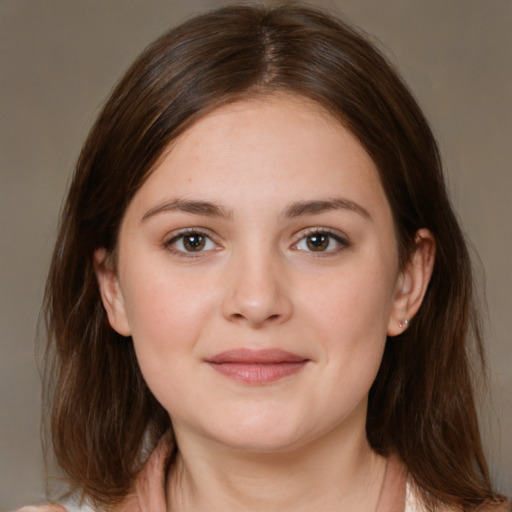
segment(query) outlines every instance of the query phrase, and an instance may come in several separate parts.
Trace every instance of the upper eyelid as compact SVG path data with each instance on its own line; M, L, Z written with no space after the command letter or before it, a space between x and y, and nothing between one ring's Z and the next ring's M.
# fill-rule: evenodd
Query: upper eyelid
M293 251L303 251L298 248L300 242L309 236L316 234L326 234L332 238L338 246L337 247L327 251L306 251L308 256L317 258L337 255L341 251L343 251L352 246L352 243L348 237L342 232L331 228L321 227L313 227L298 232L295 239L290 248Z
M191 261L197 259L204 258L210 255L214 252L222 248L222 246L215 240L210 231L202 228L192 228L188 227L179 230L175 230L162 240L162 248L172 254L176 257ZM193 251L188 251L180 249L174 246L174 244L188 235L189 234L198 234L207 238L216 246L207 250Z
M172 241L188 234L193 234L197 233L210 238L217 243L218 236L210 230L206 228L198 227L188 227L174 230L169 233L168 232L164 238L166 243Z
M349 245L350 243L349 237L343 232L337 229L324 226L312 226L296 231L292 236L292 245L296 245L303 238L313 234L322 233L328 234L342 243ZM163 241L163 245L167 246L180 238L189 234L197 233L210 238L216 245L223 246L218 235L210 229L198 226L193 226L174 230L166 235Z
M299 241L303 238L308 236L312 234L324 233L340 239L348 243L349 238L346 234L339 230L332 228L320 226L311 227L302 229L298 231L294 234L295 243Z
M208 229L196 227L189 227L181 229L175 230L165 236L162 242L162 247L167 250L171 249L172 245L180 239L190 234L199 234L209 239L217 246L216 249L222 248L222 244L218 240L218 238ZM207 253L213 250L211 249L204 251L199 251L196 253L191 252L188 257L199 257L203 253ZM184 254L189 254L177 249L173 248L173 252Z

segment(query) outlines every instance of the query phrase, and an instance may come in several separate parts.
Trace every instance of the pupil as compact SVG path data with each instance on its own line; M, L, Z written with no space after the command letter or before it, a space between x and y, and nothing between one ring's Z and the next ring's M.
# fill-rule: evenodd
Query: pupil
M191 234L193 235L188 235L184 240L184 244L186 249L190 251L196 251L200 250L204 247L205 243L205 237L199 234Z
M327 235L323 234L317 234L313 235L310 235L307 240L307 244L309 249L313 251L321 251L326 249L328 245L329 240Z

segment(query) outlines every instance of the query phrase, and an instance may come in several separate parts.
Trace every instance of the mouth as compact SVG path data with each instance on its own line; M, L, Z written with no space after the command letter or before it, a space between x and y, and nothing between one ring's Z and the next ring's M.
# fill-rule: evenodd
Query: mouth
M206 363L219 373L235 381L246 384L261 385L274 382L297 373L305 367L310 360L303 357L289 352L278 349L253 350L249 349L235 349L222 352L206 360Z

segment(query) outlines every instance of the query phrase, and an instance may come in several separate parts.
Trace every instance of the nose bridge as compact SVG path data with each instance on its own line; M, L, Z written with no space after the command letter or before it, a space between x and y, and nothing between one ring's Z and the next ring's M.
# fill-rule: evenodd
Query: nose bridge
M230 286L224 300L224 314L231 321L246 322L254 326L261 326L267 323L279 323L287 320L292 313L292 303L287 291L285 274L279 252L268 240L258 241L254 240L238 247L232 256L232 261L230 267Z

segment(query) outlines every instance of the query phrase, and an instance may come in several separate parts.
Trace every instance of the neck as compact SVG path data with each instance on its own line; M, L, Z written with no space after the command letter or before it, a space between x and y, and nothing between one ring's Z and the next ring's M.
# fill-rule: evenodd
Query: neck
M171 469L167 482L168 510L173 512L188 511L205 511L298 512L316 510L353 510L373 512L376 507L385 470L385 460L372 451L366 439L364 428L347 432L342 428L337 428L311 442L285 450L270 452L247 451L205 441L199 436L176 434L180 450L176 462Z

